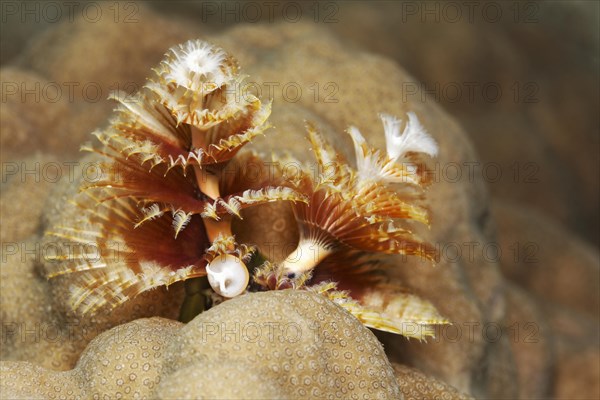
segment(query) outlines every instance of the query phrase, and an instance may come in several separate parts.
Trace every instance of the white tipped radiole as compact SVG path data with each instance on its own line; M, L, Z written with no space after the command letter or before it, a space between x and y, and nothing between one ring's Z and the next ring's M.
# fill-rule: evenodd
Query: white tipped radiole
M401 121L395 117L387 114L381 114L380 117L384 126L384 130L386 139L386 148L388 156L391 160L396 160L409 152L425 153L432 157L436 156L438 152L438 147L435 141L426 131L414 112L407 112L408 120L402 133L400 131Z
M438 146L434 138L428 134L414 112L407 112L408 120L401 131L402 120L387 114L379 114L384 128L386 144L386 153L370 147L357 127L351 126L347 131L354 143L359 181L359 186L365 182L410 183L418 185L422 184L422 177L418 176L418 167L411 159L411 153L416 154L420 153L435 157L438 152Z
M243 293L248 285L249 281L249 274L246 265L238 258L229 254L224 254L217 257L207 265L206 270L209 283L215 292L224 297L231 298L239 295Z

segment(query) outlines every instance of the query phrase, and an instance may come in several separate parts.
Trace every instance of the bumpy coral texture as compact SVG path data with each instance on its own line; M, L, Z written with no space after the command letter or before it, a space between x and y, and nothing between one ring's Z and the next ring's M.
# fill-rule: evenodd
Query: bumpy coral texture
M407 399L412 391L427 399L440 381L481 397L544 398L553 393L562 398L598 398L597 312L590 304L598 304L597 250L584 245L564 228L516 207L494 207L494 215L482 180L436 183L431 193L435 241L446 242L494 241L494 220L501 220L499 242L505 255L515 241L537 241L541 246L537 263L502 266L521 291L514 292L499 274L498 264L479 259L437 265L407 265L395 270L407 287L432 300L442 314L464 329L461 337L451 341L445 335L424 345L392 335L384 336L386 356L429 378L423 381L398 372L399 386ZM478 160L465 132L430 99L420 104L421 92L405 100L399 90L404 83L418 83L396 64L385 58L349 49L327 31L315 30L315 24L278 24L241 26L214 37L198 31L200 24L190 25L155 14L141 6L138 24L116 24L108 18L92 25L79 17L72 23L54 24L25 50L15 66L21 76L13 75L15 81L100 82L106 95L115 82L143 84L149 66L157 64L166 48L196 36L210 39L235 55L255 82L300 83L304 93L296 103L285 99L281 90L274 90L272 123L278 130L278 141L258 139L255 145L267 151L285 142L299 158L306 154L304 120L313 120L330 142L352 121L372 144L384 149L377 112L402 115L411 110L427 116L426 129L437 139L441 150L440 164ZM152 316L177 317L181 292L157 290L148 297L144 295L107 315L77 319L66 308L68 280L57 280L50 285L39 273L40 261L17 253L1 261L0 319L14 327L50 326L65 329L73 324L91 328L83 335L52 342L17 332L0 345L3 370L16 380L2 379L2 396L31 398L35 385L42 389L63 381L57 370L71 370L92 338L103 331L136 318ZM106 120L113 104L84 101L79 97L60 111L60 125L53 125L54 104L34 104L30 96L25 102L9 97L10 106L2 107L2 152L14 158L26 153L29 169L37 162L64 160L64 145L74 152L90 131ZM74 182L42 183L13 177L2 185L2 240L32 246L40 243L39 232L56 220L73 218L64 214L64 200L73 194ZM299 237L286 205L273 204L247 212L244 219L250 229L235 227L239 241L253 240L280 261L286 257L284 243L296 243ZM478 329L470 339L462 322L486 323L493 320L504 328L533 321L541 326L536 342L487 341ZM163 319L149 325L163 344L178 328ZM144 355L136 353L137 370L135 381L155 382L156 370L144 371ZM574 278L573 267L591 277L576 293L567 282ZM348 156L352 155L350 139L334 142ZM32 146L21 146L27 137L47 154L35 155ZM397 51L412 60L415 55L399 42ZM530 185L547 202L552 192ZM131 353L110 349L108 360ZM42 146L41 135L62 144ZM308 87L319 82L318 100ZM18 127L20 141L8 140ZM259 397L275 397L269 387ZM540 301L530 294L532 290L545 297ZM445 69L432 71L436 81ZM132 36L145 38L141 41L122 40ZM128 380L130 374L120 374L116 379ZM522 148L545 148L537 143ZM1 79L9 76L3 67ZM260 359L252 368L264 365ZM263 86L263 97L270 91Z
M138 320L109 330L92 341L72 371L56 372L23 363L7 363L2 368L3 395L12 398L38 397L55 398L66 396L77 398L134 397L230 399L265 398L397 399L402 397L394 372L379 341L351 315L319 295L297 291L280 291L240 296L200 315L187 325L158 318Z
M458 391L454 388L434 378L425 375L417 370L398 364L392 364L399 382L401 392L405 400L432 399L438 399L449 400L453 399L460 400L472 399L471 397Z

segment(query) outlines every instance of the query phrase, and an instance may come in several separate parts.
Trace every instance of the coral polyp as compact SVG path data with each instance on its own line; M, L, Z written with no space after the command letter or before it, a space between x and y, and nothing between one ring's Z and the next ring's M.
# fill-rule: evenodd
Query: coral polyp
M48 276L72 275L71 306L81 312L94 312L103 307L115 307L143 292L180 281L203 279L199 287L212 292L206 297L215 303L254 290L296 289L318 292L347 309L367 326L421 339L433 335L432 325L447 323L431 304L389 281L389 262L382 256L396 254L421 257L430 261L435 258L435 248L413 232L408 221L429 225L429 210L422 204L430 178L418 160L423 155L436 156L437 144L411 112L401 133L402 122L391 115L381 115L387 146L385 152L370 146L356 127L347 131L354 143L356 162L351 164L323 139L316 128L309 124L308 135L319 170L328 173L310 174L310 165L304 164L299 175L289 180L279 170L267 172L266 163L258 154L241 149L268 129L271 105L244 91L237 61L221 49L203 41L190 41L169 50L145 86L133 95L117 92L111 97L120 104L108 127L93 133L98 142L83 148L97 155L103 173L99 179L85 183L72 202L83 211L76 220L50 229L46 235L82 245L70 258L54 257L61 262L48 263ZM281 262L255 263L264 257L252 243L238 243L232 231L232 223L248 207L278 201L290 203L300 235L296 250ZM88 257L85 244L104 250L109 243L119 245L110 256Z

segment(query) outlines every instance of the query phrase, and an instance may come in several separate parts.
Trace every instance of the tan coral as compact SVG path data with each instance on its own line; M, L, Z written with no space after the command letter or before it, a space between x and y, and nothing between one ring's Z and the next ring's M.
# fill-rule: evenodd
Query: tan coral
M393 370L375 336L348 313L319 295L297 291L279 291L244 295L222 304L202 314L187 325L159 318L138 320L107 331L92 341L73 370L64 372L54 372L25 363L3 362L0 370L2 395L14 398L62 396L88 398L102 397L217 398L239 399L252 398L363 398L402 399Z
M432 377L428 376L417 370L397 363L392 363L393 367L400 386L400 390L405 400L437 399L456 400L470 400L474 398L461 392L449 385Z

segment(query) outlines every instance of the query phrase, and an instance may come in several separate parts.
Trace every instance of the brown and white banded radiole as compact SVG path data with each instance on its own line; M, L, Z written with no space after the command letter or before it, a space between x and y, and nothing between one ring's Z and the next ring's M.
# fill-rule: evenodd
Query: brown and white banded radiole
M429 176L414 162L420 153L435 157L438 147L411 112L401 133L401 121L389 115L381 115L387 144L386 153L369 146L356 127L347 130L355 144L356 168L329 146L311 125L307 129L317 163L332 173L311 176L308 164L294 180L284 180L283 174L249 173L249 166L266 165L256 153L239 150L270 127L268 120L272 106L243 91L244 82L235 59L220 48L195 39L169 50L146 85L134 95L118 92L111 97L120 103L108 127L93 133L99 144L83 147L100 155L103 174L97 181L85 183L72 203L83 210L78 220L48 229L47 236L101 249L109 243L118 245L110 256L90 257L83 246L68 257L57 254L47 268L49 278L67 274L72 277L71 302L74 309L84 313L117 306L146 290L204 276L214 291L213 297L221 300L256 290L305 289L321 293L351 312L367 326L421 339L433 335L432 325L448 323L429 302L405 291L385 279L385 262L375 257L379 254L405 254L434 259L434 248L416 236L405 223L410 220L429 225L429 213L422 203ZM244 208L274 201L290 201L301 236L296 250L280 264L266 260L261 266L250 271L247 264L257 251L251 243L238 243L232 232L232 222ZM237 173L224 174L229 167Z

